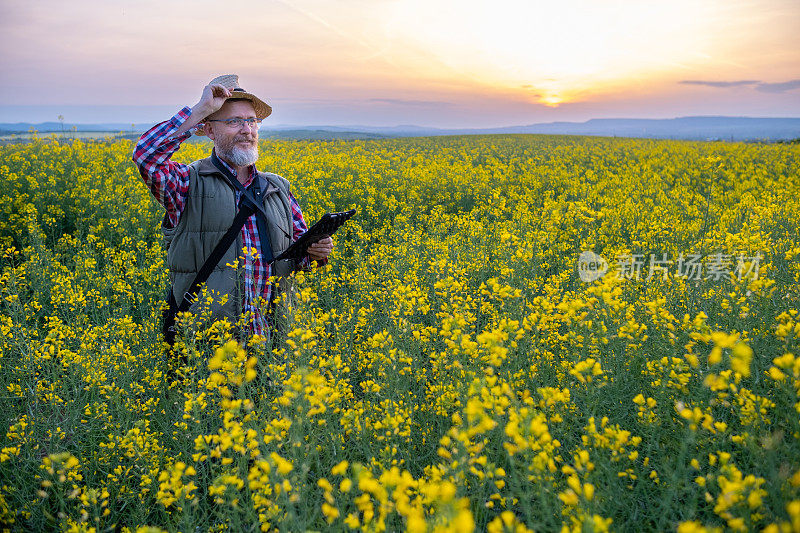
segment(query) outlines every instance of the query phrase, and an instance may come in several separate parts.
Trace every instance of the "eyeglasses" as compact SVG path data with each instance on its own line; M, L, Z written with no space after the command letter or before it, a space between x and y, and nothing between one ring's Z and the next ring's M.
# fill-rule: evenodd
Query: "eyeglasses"
M227 126L231 128L241 128L242 125L245 124L250 128L256 127L261 124L261 120L254 117L248 118L239 118L219 119L215 119L207 120L207 122L222 122Z

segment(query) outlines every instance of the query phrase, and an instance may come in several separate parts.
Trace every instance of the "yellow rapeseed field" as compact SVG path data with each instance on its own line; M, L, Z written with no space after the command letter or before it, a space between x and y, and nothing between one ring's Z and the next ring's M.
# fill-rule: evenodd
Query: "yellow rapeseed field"
M288 177L310 223L326 211L359 210L337 235L330 265L298 276L282 310L283 331L270 347L259 340L240 346L227 326L185 316L175 353L167 353L160 337L160 313L168 279L159 228L163 211L150 196L131 160L132 141L66 142L51 138L0 147L0 524L11 530L114 531L301 531L310 530L415 531L800 531L800 146L544 136L468 136L456 137L320 142L261 141L259 167ZM185 163L208 155L211 144L189 143L176 156Z

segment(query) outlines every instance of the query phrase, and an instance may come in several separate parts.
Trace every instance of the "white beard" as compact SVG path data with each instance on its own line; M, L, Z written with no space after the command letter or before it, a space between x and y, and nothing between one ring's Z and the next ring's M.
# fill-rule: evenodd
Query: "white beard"
M255 164L258 158L258 147L255 143L252 148L244 149L234 146L229 149L225 147L218 147L219 155L223 159L237 167L243 167Z

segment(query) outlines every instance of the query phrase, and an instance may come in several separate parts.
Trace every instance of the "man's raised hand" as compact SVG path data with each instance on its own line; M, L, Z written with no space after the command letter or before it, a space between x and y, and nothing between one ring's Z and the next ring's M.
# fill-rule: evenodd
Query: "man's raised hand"
M192 109L191 115L176 131L173 136L180 135L190 130L204 121L207 117L220 109L225 102L232 94L230 90L218 84L208 84L203 90L200 100Z
M219 84L210 84L204 87L200 100L194 108L192 112L197 112L200 117L204 118L219 110L227 99L232 96L231 91Z

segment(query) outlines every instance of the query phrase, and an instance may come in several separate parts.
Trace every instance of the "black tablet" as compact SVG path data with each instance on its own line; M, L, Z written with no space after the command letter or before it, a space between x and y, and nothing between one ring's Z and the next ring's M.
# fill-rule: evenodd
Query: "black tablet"
M301 259L307 254L307 250L310 245L326 237L334 234L338 229L342 225L354 215L356 211L354 208L348 211L335 213L326 213L304 233L282 253L273 260L275 261L289 259Z

